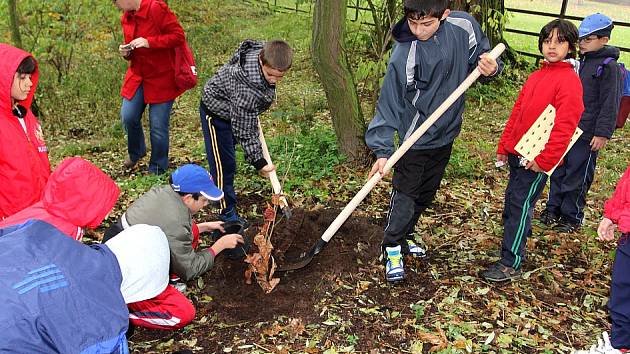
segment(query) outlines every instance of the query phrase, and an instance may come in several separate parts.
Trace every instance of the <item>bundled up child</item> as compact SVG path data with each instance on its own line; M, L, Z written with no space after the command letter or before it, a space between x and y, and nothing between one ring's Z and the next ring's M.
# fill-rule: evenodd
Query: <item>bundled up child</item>
M576 129L583 110L581 82L575 70L575 60L578 32L576 26L567 20L557 19L546 24L540 32L538 46L544 58L542 68L532 73L521 90L499 141L497 152L497 161L509 164L510 175L506 190L503 214L504 232L500 260L481 272L481 276L487 280L497 282L515 279L521 275L521 267L525 257L526 241L531 232L531 221L535 204L544 188L547 176L544 172L549 171L559 163ZM543 112L549 104L555 107L556 113L554 124L548 141L538 156L532 161L527 161L515 150L515 146Z
M610 317L612 321L612 329L610 339L605 331L602 336L603 340L598 341L598 345L593 347L588 351L580 351L576 353L606 353L611 354L622 353L630 351L630 277L628 273L630 266L630 164L619 182L613 195L604 205L604 214L597 231L599 241L614 241L615 227L621 234L618 243L612 274L610 297L608 303Z
M404 0L405 16L395 26L392 33L397 42L391 56L374 117L366 132L366 143L378 158L369 174L382 173L387 160L395 151L395 134L401 141L408 138L418 126L429 117L476 67L485 77L497 75L501 70L503 64L483 54L490 50L489 41L473 17L466 13L448 10L449 0ZM393 187L382 246L386 280L392 282L404 279L404 264L402 255L424 256L426 251L414 242L414 228L421 214L431 203L439 186L451 154L452 145L461 128L465 99L463 95L444 114L413 146L396 164L393 179Z
M78 228L98 226L110 211L117 199L119 190L114 181L88 161L75 157L64 160L50 176L41 201L6 219L0 225L0 302L3 306L0 316L0 352L41 353L128 353L126 334L130 320L127 305L151 299L164 291L168 284L169 248L165 235L157 226L139 225L130 228L106 245L86 246L75 240Z
M236 208L237 202L234 186L234 179L236 171L236 163L235 144L241 144L247 161L252 164L261 175L267 176L275 167L264 159L259 134L259 115L269 109L276 95L276 85L290 68L292 63L292 50L285 41L275 40L263 43L246 39L240 46L227 64L221 67L213 77L207 81L203 89L200 107L200 117L210 171L219 188L225 193L225 199L221 201L221 219L226 222L238 220L247 225L239 216Z
M621 90L621 75L616 61L619 57L619 48L607 45L614 25L611 19L604 15L598 13L586 17L579 26L579 48L581 56L579 74L582 83L584 111L578 125L584 132L564 157L563 164L556 169L550 178L549 196L545 209L540 216L540 221L546 225L554 225L554 230L561 232L573 232L579 229L583 220L587 194L594 177L598 153L606 144L613 134L620 104Z
M2 60L0 76L0 131L0 220L14 214L39 201L50 172L47 147L44 140L41 125L30 109L34 96L38 80L38 66L32 55L22 50L0 42L0 56Z

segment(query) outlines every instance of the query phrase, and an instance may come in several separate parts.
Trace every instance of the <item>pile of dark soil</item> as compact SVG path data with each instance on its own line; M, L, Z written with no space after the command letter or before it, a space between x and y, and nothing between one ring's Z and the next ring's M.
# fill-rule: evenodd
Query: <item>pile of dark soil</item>
M227 259L216 260L215 268L205 276L206 287L203 291L214 299L200 313L206 312L217 313L225 322L259 321L269 321L281 316L308 320L319 315L312 310L322 295L329 289L329 282L338 275L359 272L359 263L366 264L377 257L382 236L382 228L376 221L363 218L350 218L335 235L321 253L315 257L309 265L299 270L276 274L281 280L278 286L269 294L265 294L255 282L250 285L245 284L243 275L246 268L244 263ZM299 209L294 211L292 219L282 220L276 225L272 239L275 247L275 257L278 263L283 262L285 254L288 258L309 249L320 237L338 214L338 210L319 210L307 211Z

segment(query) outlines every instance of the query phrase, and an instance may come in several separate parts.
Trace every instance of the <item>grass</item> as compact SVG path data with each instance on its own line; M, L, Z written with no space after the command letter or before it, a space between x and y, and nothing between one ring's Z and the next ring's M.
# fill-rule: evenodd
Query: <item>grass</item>
M607 15L616 21L626 22L630 22L630 3L621 4L623 3L616 4L585 0L581 5L576 1L573 0L568 3L566 15L584 17L594 13L599 12ZM509 28L524 30L538 33L543 26L554 18L549 17L517 13L513 12L509 14L507 26ZM505 0L505 6L509 8L525 9L558 14L560 13L562 1L558 0ZM538 54L537 41L536 37L506 32L505 37L508 43L516 49L532 53ZM618 45L626 47L630 47L630 27L616 26L611 35L610 45ZM620 57L620 61L630 64L630 53L622 52ZM580 21L571 21L579 26Z

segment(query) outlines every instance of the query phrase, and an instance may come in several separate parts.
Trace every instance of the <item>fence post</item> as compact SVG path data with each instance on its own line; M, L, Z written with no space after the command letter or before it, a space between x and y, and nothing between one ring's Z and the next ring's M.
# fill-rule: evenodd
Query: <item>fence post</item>
M564 18L566 14L567 4L568 4L568 0L563 0L561 8L560 16L558 17L563 18Z

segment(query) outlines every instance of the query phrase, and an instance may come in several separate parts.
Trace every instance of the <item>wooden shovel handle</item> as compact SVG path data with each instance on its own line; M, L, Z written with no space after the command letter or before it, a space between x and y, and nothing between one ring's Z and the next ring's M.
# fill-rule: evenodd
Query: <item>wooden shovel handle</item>
M261 144L262 148L263 156L269 164L273 164L270 156L260 121L258 123L260 139ZM269 173L269 177L271 182L274 194L282 195L282 188L277 176L275 169ZM281 207L283 208L288 207L288 203L285 196L280 197L280 202L282 203Z
M383 175L377 173L373 176L367 182L331 224L321 237L327 243L343 224L358 205L382 178L411 147L444 113L479 77L481 74L478 68L475 68L461 84L456 89L428 118L424 123L420 125L408 139L404 141L401 145L388 160L383 170ZM499 43L488 55L496 60L505 49L505 44Z

